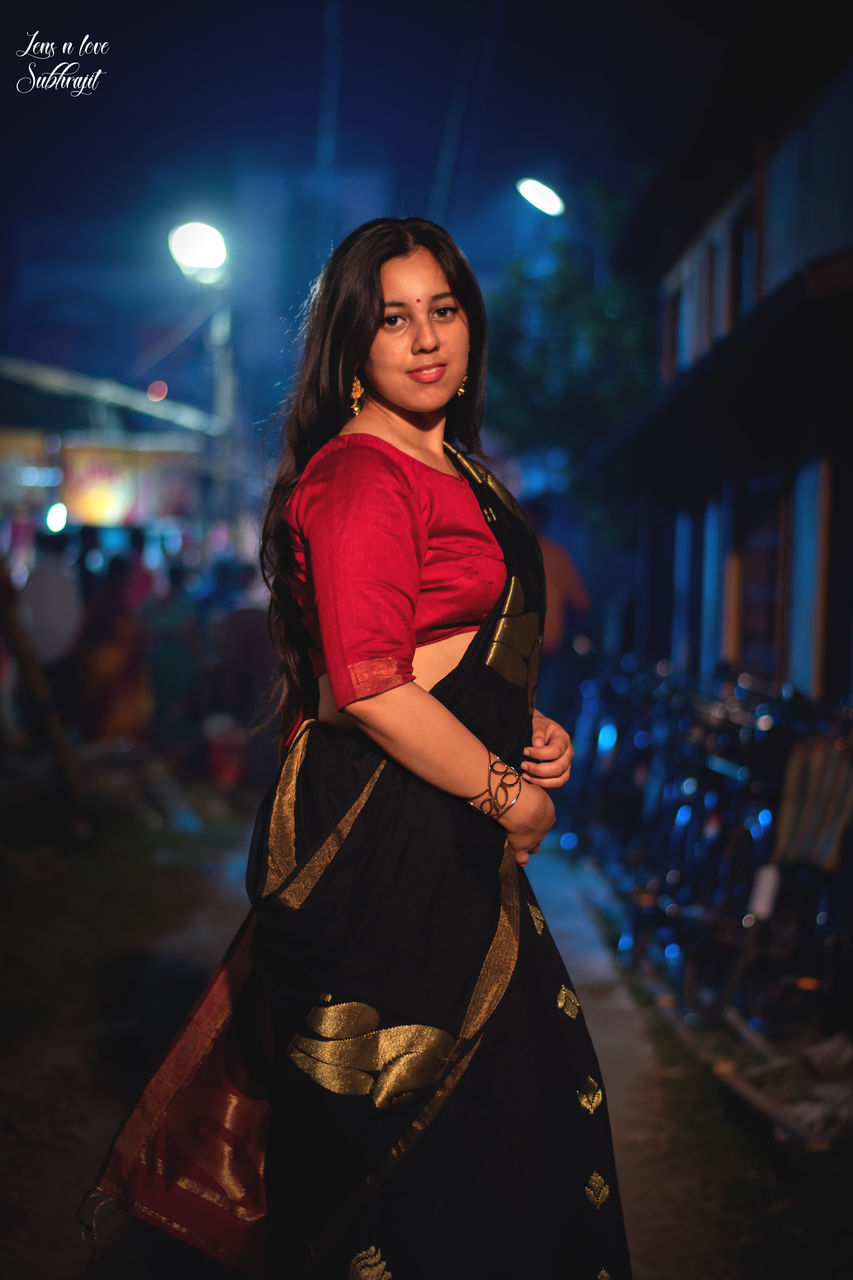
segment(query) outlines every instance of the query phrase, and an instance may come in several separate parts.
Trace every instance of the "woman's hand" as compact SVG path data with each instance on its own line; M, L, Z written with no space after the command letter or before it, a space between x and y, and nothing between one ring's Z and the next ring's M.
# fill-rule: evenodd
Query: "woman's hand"
M548 795L537 785L522 783L519 798L498 820L506 831L518 864L523 866L528 863L530 854L535 852L555 822L555 813L553 803Z
M532 744L525 749L522 765L523 776L540 787L549 790L561 788L569 779L574 751L569 734L563 727L536 710L533 715Z

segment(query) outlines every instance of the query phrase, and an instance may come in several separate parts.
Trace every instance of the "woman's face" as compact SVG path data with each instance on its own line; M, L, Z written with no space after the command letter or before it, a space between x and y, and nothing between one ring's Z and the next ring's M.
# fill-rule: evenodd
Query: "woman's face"
M384 317L363 367L366 378L377 394L390 405L411 413L433 413L444 408L457 391L467 370L469 347L469 334L466 314L452 293L445 274L432 254L421 246L407 255L390 259L380 269L384 304Z

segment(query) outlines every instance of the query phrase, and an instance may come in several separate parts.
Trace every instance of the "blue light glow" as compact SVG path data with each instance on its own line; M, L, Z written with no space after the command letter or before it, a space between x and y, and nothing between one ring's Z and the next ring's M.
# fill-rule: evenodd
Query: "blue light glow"
M704 806L707 810L712 811L717 807L718 801L718 793L711 791L707 791L704 797Z
M605 722L600 729L597 742L597 748L599 752L608 752L616 745L618 734L616 727L612 722Z
M691 815L691 811L690 807L686 805L682 805L678 810L675 816L675 822L676 826L681 826L686 824L689 822Z
M673 961L679 958L680 954L680 947L675 943L671 943L666 946L664 952L665 958L669 961Z
M565 208L564 203L558 194L544 184L535 179L527 178L518 181L515 186L520 195L536 208L550 216L558 216L564 212Z
M636 750L643 750L649 747L650 743L650 736L645 730L641 730L634 734L633 742Z
M626 932L621 935L618 941L617 948L619 952L627 952L631 951L634 942L633 935Z
M560 846L565 850L570 850L575 849L578 845L579 839L576 833L572 832L565 832L560 838Z
M758 820L762 827L769 828L772 824L772 814L770 810L764 809L758 813Z

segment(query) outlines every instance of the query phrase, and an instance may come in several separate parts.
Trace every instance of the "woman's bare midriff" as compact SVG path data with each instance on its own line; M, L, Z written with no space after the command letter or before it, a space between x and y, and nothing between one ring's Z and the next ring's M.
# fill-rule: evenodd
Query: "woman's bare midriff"
M416 648L413 658L414 681L425 690L429 690L457 666L476 633L470 630ZM318 719L327 723L352 727L353 721L345 712L337 711L328 677L324 674L319 677L319 698Z

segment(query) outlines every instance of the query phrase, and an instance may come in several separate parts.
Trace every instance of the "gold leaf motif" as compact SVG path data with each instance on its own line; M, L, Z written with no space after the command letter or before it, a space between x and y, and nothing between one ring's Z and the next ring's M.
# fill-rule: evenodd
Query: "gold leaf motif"
M369 1248L359 1253L352 1259L349 1270L349 1280L392 1280L392 1274L382 1257L381 1250L371 1245Z
M543 931L545 923L544 917L540 909L532 903L528 903L528 908L534 924L537 934L541 935Z
M603 1097L601 1088L598 1084L592 1077L588 1075L584 1089L577 1091L577 1096L581 1106L591 1114L593 1114L602 1101Z
M599 1173L594 1171L590 1176L585 1189L587 1197L597 1210L601 1208L608 1198L610 1193L610 1188L603 1178Z
M577 997L573 991L563 984L560 988L557 1001L558 1008L562 1009L572 1021L576 1018L580 1008L579 1002Z
M606 1269L602 1268L598 1275L597 1280L611 1280L610 1273Z

